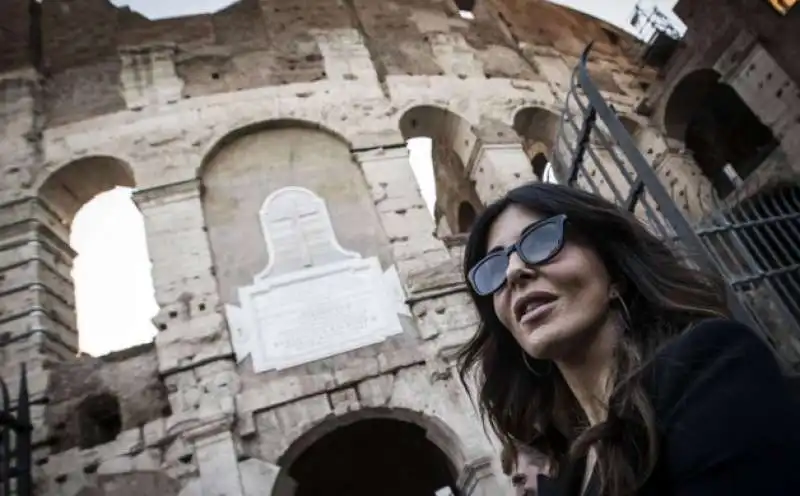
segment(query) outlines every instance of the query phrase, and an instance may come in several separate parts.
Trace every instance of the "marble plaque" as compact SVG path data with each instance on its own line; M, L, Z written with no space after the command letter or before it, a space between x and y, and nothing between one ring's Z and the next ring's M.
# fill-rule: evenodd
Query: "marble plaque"
M269 258L267 266L255 279L259 279L338 261L362 258L360 254L345 249L338 243L324 200L307 189L295 187L287 187L274 192L264 202L259 212L259 216Z
M345 250L338 244L324 201L308 190L297 188L286 188L270 195L259 213L270 259L266 269L255 276L253 284L238 289L240 306L226 305L226 311L235 351L239 362L251 355L255 372L287 368L377 343L403 331L398 314L408 312L399 278L391 268L384 273L376 257L365 259L355 252Z

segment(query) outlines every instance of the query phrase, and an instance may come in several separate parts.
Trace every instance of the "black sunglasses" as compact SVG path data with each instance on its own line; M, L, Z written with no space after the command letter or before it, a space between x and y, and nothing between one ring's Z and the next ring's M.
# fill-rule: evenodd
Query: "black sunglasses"
M541 265L553 258L561 249L564 243L564 227L567 219L566 215L557 215L533 223L524 230L514 244L490 253L468 271L468 280L475 292L481 296L491 295L503 287L506 281L506 275L511 254L517 252L521 260L530 265Z

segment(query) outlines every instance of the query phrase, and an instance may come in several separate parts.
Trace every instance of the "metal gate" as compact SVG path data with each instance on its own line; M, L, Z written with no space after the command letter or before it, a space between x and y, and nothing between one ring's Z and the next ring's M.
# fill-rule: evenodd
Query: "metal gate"
M0 378L0 496L32 496L33 492L32 475L32 427L30 420L30 406L25 365L22 364L16 408L13 408L8 389L5 382Z
M718 271L726 280L729 305L736 318L749 324L778 351L786 366L796 371L800 370L800 186L784 185L736 204L714 200L700 221L692 222L684 215L613 109L605 100L588 74L587 59L591 48L589 44L573 73L561 116L552 162L560 182L604 196L637 215L653 232L686 253L693 262Z

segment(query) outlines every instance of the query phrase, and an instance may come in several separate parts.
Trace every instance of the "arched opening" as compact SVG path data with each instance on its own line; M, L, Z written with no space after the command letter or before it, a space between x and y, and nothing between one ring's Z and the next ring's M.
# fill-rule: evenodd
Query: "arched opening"
M99 355L151 341L156 332L151 320L158 308L155 299L143 218L131 199L132 189L135 185L132 170L127 164L113 157L95 156L77 160L62 167L47 178L39 189L39 198L55 220L50 226L54 233L75 251L64 258L71 267L71 280L64 281L75 293L59 295L72 304L61 318L73 334L80 330L78 346L81 351L93 355Z
M121 431L122 423L120 404L116 397L107 393L97 395L86 398L79 406L77 412L79 423L79 445L81 449L87 449L108 443L116 439Z
M456 0L455 3L459 11L459 15L463 18L469 20L474 20L474 11L476 0Z
M468 233L475 221L477 216L477 212L473 206L467 202L462 202L459 207L458 213L459 233Z
M198 172L203 186L202 207L215 269L215 277L220 296L225 303L238 303L238 288L252 284L253 277L268 267L269 256L259 215L265 200L273 193L285 187L297 187L309 190L323 199L328 210L337 241L347 250L358 252L365 257L384 257L389 243L379 219L364 175L354 161L349 143L335 132L311 122L292 120L275 120L262 122L230 132L212 147ZM296 246L297 238L289 239L274 240L290 252L303 250L303 246Z
M518 111L514 117L513 128L523 142L523 148L531 163L534 174L540 181L555 182L555 175L551 161L559 120L556 114L545 109L536 107L527 107Z
M708 177L718 194L723 197L730 193L760 165L779 144L769 128L763 124L732 87L722 82L718 73L710 69L703 69L686 76L677 86L668 101L665 110L665 129L669 137L683 142L704 174Z
M474 206L481 204L473 183L468 176L464 164L468 159L477 139L471 125L463 118L447 110L431 106L418 106L407 110L400 120L400 130L411 151L412 166L421 191L433 213L438 234L454 234L460 232L459 217L459 207L465 201ZM425 161L426 157L416 158L414 154L415 150L428 150L423 143L429 143L430 155L430 162Z
M438 490L445 494L447 489L457 496L455 468L446 454L430 440L425 429L414 423L397 419L380 417L357 420L328 432L300 453L286 469L296 484L295 496L320 496L327 495L370 496L376 494L383 496L436 495Z
M438 218L435 211L436 201L436 188L433 163L432 150L432 139L425 137L415 137L407 140L407 146L409 153L409 162L421 194L429 213L436 218Z
M531 165L535 176L541 181L543 181L545 176L546 171L549 164L549 161L543 152L538 152L531 160Z

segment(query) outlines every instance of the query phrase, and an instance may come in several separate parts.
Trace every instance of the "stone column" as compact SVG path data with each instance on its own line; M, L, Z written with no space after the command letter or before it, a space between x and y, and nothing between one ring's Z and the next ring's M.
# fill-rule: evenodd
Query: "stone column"
M74 359L78 350L78 339L71 269L75 253L66 242L67 230L37 197L0 204L0 317L0 376L8 388L12 402L17 399L22 364L26 366L28 387L31 403L31 420L34 427L34 443L39 451L49 449L45 441L50 437L45 427L44 414L49 377L47 363Z
M3 378L8 380L10 375L16 375L20 363L26 363L31 374L43 368L44 360L65 360L74 357L78 349L78 338L74 300L74 289L70 273L75 253L67 243L68 230L38 198L28 198L0 205L0 292L0 309L2 316L0 331L4 335L0 343Z
M436 237L434 222L422 198L408 159L408 152L404 144L396 147L355 153L354 157L361 166L384 229L392 245L393 256L405 293L406 300L416 320L421 340L432 339L464 320L473 319L472 313L461 311L464 286L458 261L452 258L445 244Z
M449 260L449 254L445 246L435 235L436 227L424 201L410 165L408 151L404 144L391 148L385 148L354 153L354 158L360 165L371 192L373 201L386 234L390 241L394 258L402 281L407 281L409 274Z
M159 363L159 369L169 390L173 414L184 415L189 418L209 416L218 413L237 393L239 387L231 342L218 295L210 248L205 229L199 180L191 180L138 191L134 198L144 217L150 255L152 260L155 291L160 310L154 321L160 332L155 339Z
M201 423L188 429L182 433L183 439L194 448L194 453L200 474L199 483L194 484L181 493L181 496L245 496L234 440L231 430L233 426L234 416L232 412L228 412L205 420Z
M667 191L685 217L692 222L700 220L714 210L719 207L719 200L712 184L688 152L672 148L667 150L655 160L654 167L657 175Z
M152 266L155 295L160 310L154 320L160 332L156 338L161 372L168 373L171 369L185 367L190 363L232 353L230 342L224 328L224 322L213 271L213 263L206 231L200 195L200 182L196 179L138 191L133 198L143 214Z
M506 192L515 187L536 180L529 160L521 144L517 143L506 143L494 144L477 141L472 156L466 167L469 177L475 184L476 191L481 201L486 205L502 197Z

